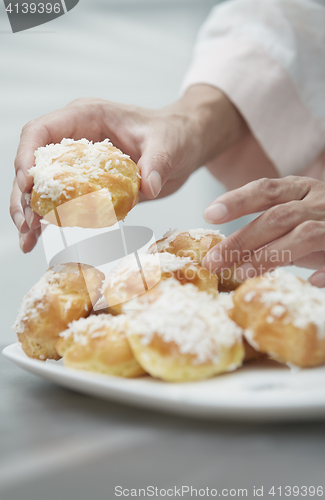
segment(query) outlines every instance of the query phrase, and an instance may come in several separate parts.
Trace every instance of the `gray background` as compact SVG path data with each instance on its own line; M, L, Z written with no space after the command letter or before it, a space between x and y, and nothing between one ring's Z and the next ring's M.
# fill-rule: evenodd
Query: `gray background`
M140 487L152 484L162 487L185 484L201 487L251 487L263 485L300 484L317 485L323 482L325 429L323 424L271 426L237 425L222 422L208 423L169 417L99 401L67 391L23 372L1 358L0 453L0 500L113 499L113 486ZM83 1L66 16L23 34L11 35L3 6L0 2L0 80L1 194L0 198L1 230L0 254L1 262L1 347L16 341L10 329L23 296L48 267L41 244L28 256L19 251L17 234L8 214L9 198L13 176L13 162L21 128L29 120L63 106L77 97L94 96L151 107L158 107L168 104L177 98L182 78L189 64L197 30L215 2L211 0ZM167 199L138 206L128 217L128 223L149 226L158 237L171 228L207 227L201 215L205 207L222 192L222 187L204 171L200 169L179 192ZM238 226L239 222L222 228L227 235Z

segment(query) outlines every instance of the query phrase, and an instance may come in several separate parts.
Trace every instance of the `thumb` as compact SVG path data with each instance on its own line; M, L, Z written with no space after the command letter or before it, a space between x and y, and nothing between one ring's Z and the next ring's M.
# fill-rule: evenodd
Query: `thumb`
M145 149L138 163L141 170L141 191L147 199L155 199L159 194L162 188L167 181L172 171L175 162L170 153L165 150L158 149L154 146L150 146Z

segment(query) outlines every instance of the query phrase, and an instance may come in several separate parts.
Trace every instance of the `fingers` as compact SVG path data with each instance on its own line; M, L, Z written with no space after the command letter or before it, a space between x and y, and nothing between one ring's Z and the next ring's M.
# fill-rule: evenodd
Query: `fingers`
M39 237L41 233L41 228L39 228L34 230L28 230L30 231L25 234L19 234L19 245L24 254L29 252L35 247Z
M38 238L41 233L41 229L39 221L40 218L27 206L26 201L18 186L16 177L14 180L10 201L10 214L19 232L19 243L21 250L25 253L30 252L35 247ZM21 201L22 197L24 200L25 214ZM31 217L29 213L33 214Z
M311 269L315 270L325 266L325 250L317 252L315 252L294 261L293 262L294 265L298 267L303 267L307 269Z
M271 204L273 205L251 223L233 234L209 251L204 261L204 265L213 272L230 267L234 264L243 260L252 253L281 238L305 222L312 221L320 221L324 219L324 211L325 207L324 198L324 184L312 179L295 177L290 177L283 179L270 180L266 179L252 183L228 194L233 197L234 213L238 210L235 200L239 194L238 202L242 210L247 211L248 207L259 210ZM259 187L262 194L262 200L259 196L255 187ZM267 186L270 187L268 197L264 194ZM294 201L284 202L290 197ZM264 207L260 204L264 202ZM225 195L221 198L229 196Z
M54 142L59 142L65 137L70 137L74 138L75 134L79 134L78 127L87 129L87 122L91 131L93 127L90 123L89 113L84 112L82 107L78 106L71 106L59 110L32 121L23 127L15 161L15 167L18 185L22 193L27 193L31 190L33 183L31 176L29 176L28 171L34 164L35 159L34 154L38 148Z
M249 261L243 263L237 270L237 278L242 281L252 278L281 266L286 266L315 252L319 252L325 249L325 221L309 221L301 224L288 234L264 248L251 254Z
M160 145L156 147L153 143L146 147L138 163L141 170L141 190L146 198L153 199L158 196L168 179L173 167L173 157L166 150L162 150Z
M176 192L186 181L188 177L189 176L184 177L186 176L175 179L169 179L163 187L156 199L160 199L170 195ZM140 192L139 199L139 203L150 201L146 196Z
M30 229L35 229L39 228L41 223L40 222L42 218L37 213L33 212L29 204L27 203L26 198L26 194L23 193L21 197L21 205L23 209L25 218L27 224Z
M41 218L39 215L32 211L33 210L29 207L26 207L25 212L25 218L29 228L32 229L36 229L40 227L41 225L40 221L42 220L42 216Z
M195 158L188 159L184 152L184 148L179 145L183 143L168 137L164 140L160 140L159 142L153 141L143 146L143 152L138 163L141 170L141 192L147 198L152 199L157 198L161 192L161 197L167 196L179 189L195 169L199 166Z
M164 111L158 112L146 121L143 134L143 140L140 144L141 156L138 164L141 169L141 191L147 198L152 199L157 197L167 182L175 181L174 185L180 186L189 176L193 171L201 165L201 152L200 141L194 131L192 122L188 118L186 113L175 112L168 109Z
M302 223L309 220L317 220L323 218L323 214L311 206L304 201L294 201L275 206L271 208L249 224L234 233L209 251L204 261L204 265L213 272L223 268L228 268L240 261L246 256L278 239L291 231Z
M29 231L29 228L26 222L25 217L21 203L21 192L19 188L17 182L16 177L14 180L13 187L10 199L10 214L12 219L18 230L23 234Z
M283 179L270 179L266 178L254 181L238 189L234 190L219 197L206 210L204 216L207 221L212 224L229 222L245 215L264 211L276 205L288 202L294 200L302 200L308 193L312 183L312 179L291 176Z
M311 284L317 287L321 288L325 288L325 266L324 266L311 276L309 280Z
M15 160L15 166L17 181L19 188L22 193L29 193L33 184L33 180L28 173L29 170L34 164L35 157L34 156L35 150L39 147L44 146L50 142L50 135L47 129L40 120L28 124L23 128Z

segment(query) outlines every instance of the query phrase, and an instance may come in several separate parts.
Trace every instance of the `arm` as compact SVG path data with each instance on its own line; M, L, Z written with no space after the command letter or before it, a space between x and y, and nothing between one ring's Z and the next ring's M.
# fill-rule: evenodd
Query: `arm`
M194 59L183 84L184 90L195 84L203 82L220 88L235 105L249 126L251 134L234 147L208 164L209 169L230 189L264 176L272 177L303 173L307 166L315 162L325 147L325 1L305 0L232 0L216 6L199 34Z

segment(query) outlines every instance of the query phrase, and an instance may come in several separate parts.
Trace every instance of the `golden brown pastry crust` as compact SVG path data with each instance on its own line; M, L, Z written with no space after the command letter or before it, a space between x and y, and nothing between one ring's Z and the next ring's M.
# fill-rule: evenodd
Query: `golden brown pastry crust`
M230 318L232 319L232 312L234 308L234 304L233 300L234 292L224 293L220 293L218 296L218 302L225 310ZM243 344L245 352L244 362L245 362L265 357L265 354L260 352L255 349L248 343L243 336ZM242 335L244 335L244 330L242 330Z
M205 268L188 258L177 258L174 254L165 253L156 255L139 254L142 269L140 270L134 255L125 258L112 272L106 279L103 288L103 293L109 307L110 314L120 314L122 311L122 305L132 299L144 293L156 285L159 281L171 278L178 280L182 284L191 283L201 290L216 296L218 293L218 279Z
M140 180L140 171L138 166L128 157L106 140L101 143L92 144L85 140L75 141L65 139L59 144L40 148L36 153L36 166L31 169L30 173L34 178L34 187L32 191L31 202L32 210L52 224L67 227L101 228L113 225L119 220L123 220L131 209L137 204L139 198Z
M146 373L135 359L125 334L127 327L127 320L125 316L114 317L108 314L101 314L97 316L90 316L86 319L82 318L72 323L67 330L61 333L56 345L57 352L63 357L64 365L71 368L85 370L127 378L138 377Z
M69 323L73 320L88 316L94 303L99 297L99 292L104 276L100 271L88 265L69 263L56 266L48 270L43 277L30 291L24 298L17 320L13 328L16 333L24 351L30 357L43 360L60 358L56 350L55 346L59 333L66 329Z
M223 308L219 308L217 300L210 295L199 291L191 284L180 285L174 278L161 282L145 294L131 301L126 311L129 318L128 338L135 357L143 368L151 375L170 382L183 382L208 378L220 373L234 370L241 365L244 357L241 329L232 322Z
M254 348L281 362L301 367L311 367L323 364L325 360L325 297L318 289L288 273L280 272L279 278L258 277L244 282L235 292L233 297L234 308L231 314L232 319L245 330L246 339ZM311 308L315 307L316 314L310 313L310 322L307 318L309 304ZM317 326L315 317L323 318Z
M225 239L225 236L218 231L208 230L188 230L190 231L178 232L172 232L167 236L159 240L149 248L148 253L163 252L168 252L180 257L189 257L198 262L202 265L203 260L210 249ZM233 268L225 270L217 274L220 292L228 292L236 289L241 283L236 279L235 274L236 265Z
M266 354L261 352L257 350L247 342L247 341L244 337L243 342L245 353L244 362L252 361L255 360L263 358L267 357L266 356Z
M148 345L143 345L141 341L141 337L137 335L130 335L129 340L135 357L139 363L151 376L162 379L167 382L185 382L202 380L207 379L219 374L231 371L236 368L240 367L243 361L243 348L242 344L238 342L228 349L220 349L220 355L223 361L218 364L210 362L203 363L199 365L193 364L193 356L181 354L175 344L171 342L168 344L162 342L158 335L154 337L153 341Z

